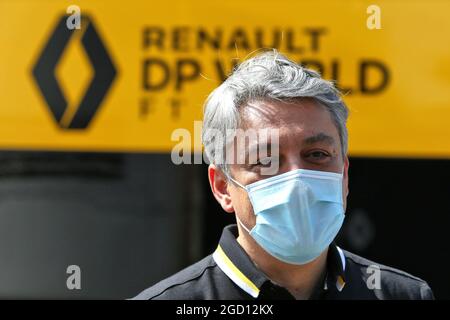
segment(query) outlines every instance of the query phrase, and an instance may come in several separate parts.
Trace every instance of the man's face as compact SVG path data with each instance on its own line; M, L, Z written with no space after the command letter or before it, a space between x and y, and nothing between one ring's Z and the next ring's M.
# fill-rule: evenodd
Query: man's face
M344 208L346 208L346 197L348 193L348 158L342 156L342 150L338 130L331 117L330 113L322 106L311 99L303 99L293 103L267 101L255 102L244 107L241 114L241 128L255 130L274 129L278 130L279 136L278 155L270 153L270 142L268 146L268 157L260 158L257 163L229 164L231 176L243 185L247 185L271 176L264 175L264 169L270 165L270 161L278 161L278 170L275 175L298 169L305 169L340 173L344 168L343 190ZM227 188L230 199L230 205L237 216L249 229L255 225L256 220L251 203L245 190L229 181ZM253 143L259 143L254 141L245 146L248 150L255 149ZM242 154L247 150L237 150L236 154Z

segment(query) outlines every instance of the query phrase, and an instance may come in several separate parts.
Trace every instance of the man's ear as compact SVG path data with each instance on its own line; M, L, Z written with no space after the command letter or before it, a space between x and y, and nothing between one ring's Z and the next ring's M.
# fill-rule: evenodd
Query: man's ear
M213 195L222 207L225 212L230 213L234 213L234 206L233 208L231 197L228 191L228 183L225 174L218 167L211 163L208 168L208 175L209 181Z

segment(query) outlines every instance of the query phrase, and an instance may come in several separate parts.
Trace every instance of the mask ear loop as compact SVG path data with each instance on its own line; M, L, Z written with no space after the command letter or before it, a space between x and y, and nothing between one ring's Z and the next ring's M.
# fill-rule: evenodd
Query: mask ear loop
M229 180L231 180L233 183L247 191L246 187L237 181L233 178L227 173L225 173L225 174Z
M239 216L235 215L237 221L245 231L249 234L250 234L251 230L248 229L241 221L238 217Z
M341 183L343 183L344 178L345 164L344 165L342 171L342 179ZM344 195L342 191L342 204L344 210ZM345 214L345 209L344 211L344 216Z

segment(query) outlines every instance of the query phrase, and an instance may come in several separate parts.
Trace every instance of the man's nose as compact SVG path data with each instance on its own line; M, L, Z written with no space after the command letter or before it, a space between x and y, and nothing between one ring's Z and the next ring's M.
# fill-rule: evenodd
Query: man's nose
M286 163L280 168L282 172L279 173L282 173L292 171L292 170L305 169L305 165L302 161L300 155L294 155L294 154L287 157L286 158Z

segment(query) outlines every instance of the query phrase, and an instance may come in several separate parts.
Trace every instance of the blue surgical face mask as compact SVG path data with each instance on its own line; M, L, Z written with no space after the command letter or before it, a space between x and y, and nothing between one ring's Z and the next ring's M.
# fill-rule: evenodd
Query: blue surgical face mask
M256 217L256 224L250 231L237 217L238 221L242 226L264 250L279 260L287 263L301 265L310 262L318 257L333 241L341 227L344 219L344 212L342 188L343 174L321 171L298 169L244 186L229 176L233 182L247 191Z

